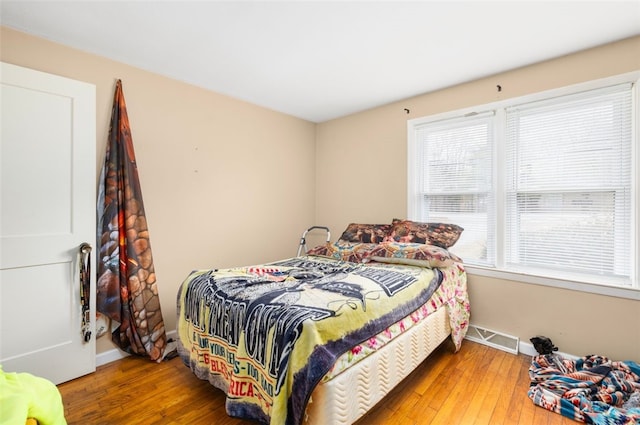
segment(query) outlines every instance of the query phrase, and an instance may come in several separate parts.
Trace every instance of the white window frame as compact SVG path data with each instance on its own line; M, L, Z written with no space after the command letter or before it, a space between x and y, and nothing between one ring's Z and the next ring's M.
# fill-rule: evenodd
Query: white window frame
M513 271L505 269L505 225L500 223L505 223L505 162L506 158L503 128L500 124L495 128L494 161L493 177L495 182L496 246L496 258L495 267L472 265L466 265L467 271L472 274L494 278L548 286L572 290L631 299L640 300L640 203L640 71L633 72L574 85L462 109L414 119L407 121L408 147L407 153L408 173L408 201L407 210L409 219L417 219L418 204L417 187L417 179L418 167L416 131L419 127L429 123L488 112L494 112L498 120L504 123L504 112L508 107L519 104L538 101L618 84L627 83L633 84L632 93L632 112L633 116L632 133L632 206L633 216L631 226L632 238L635 234L631 255L631 287L597 283L593 281L572 280L554 277L552 271L547 275Z

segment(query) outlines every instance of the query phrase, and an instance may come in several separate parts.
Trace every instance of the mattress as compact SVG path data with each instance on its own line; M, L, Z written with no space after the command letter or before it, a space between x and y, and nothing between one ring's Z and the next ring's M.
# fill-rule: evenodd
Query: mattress
M384 346L361 361L353 365L329 381L319 384L313 392L307 407L304 423L311 425L344 425L351 424L360 418L381 400L399 383L427 358L451 333L450 321L446 306L441 307L407 331L392 340Z

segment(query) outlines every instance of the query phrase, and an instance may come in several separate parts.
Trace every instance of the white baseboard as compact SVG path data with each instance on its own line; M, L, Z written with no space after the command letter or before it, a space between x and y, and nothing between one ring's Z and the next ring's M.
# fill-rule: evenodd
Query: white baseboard
M96 367L107 364L114 361L122 359L129 356L130 354L123 351L118 348L114 348L114 349L103 352L96 355ZM173 330L166 333L167 339L177 339L177 331Z
M98 367L129 356L129 354L115 347L114 349L103 352L96 355L96 367Z

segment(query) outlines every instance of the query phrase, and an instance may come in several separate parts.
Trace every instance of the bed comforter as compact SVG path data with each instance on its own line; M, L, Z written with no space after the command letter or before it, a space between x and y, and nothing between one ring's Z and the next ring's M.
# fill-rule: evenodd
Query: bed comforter
M227 413L232 416L253 419L270 424L301 424L309 397L314 388L342 353L376 335L425 304L442 282L442 272L437 269L380 264L357 264L320 257L299 257L254 267L192 272L183 283L178 294L178 347L182 360L200 379L205 379L227 394Z

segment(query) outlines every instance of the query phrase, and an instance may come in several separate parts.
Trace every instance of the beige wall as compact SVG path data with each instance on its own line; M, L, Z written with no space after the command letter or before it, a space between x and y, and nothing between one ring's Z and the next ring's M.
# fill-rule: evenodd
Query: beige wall
M147 215L165 325L168 331L176 329L176 296L178 287L191 270L198 268L226 267L263 262L296 255L300 233L314 222L315 132L314 124L138 69L2 27L0 35L0 57L2 61L83 81L96 85L97 109L97 167L99 172L104 156L116 78L122 79L129 114ZM107 336L98 340L98 353L113 348Z
M170 79L2 27L0 34L0 60L92 83L97 87L97 168L103 160L115 80L122 79L134 140L167 330L175 329L175 296L180 283L193 268L222 267L262 262L295 255L300 232L312 224L330 225L334 241L350 221L388 223L393 217L406 217L406 166L406 120L640 69L640 37L494 76L316 125ZM549 335L562 351L579 355L591 353L606 355L614 359L640 359L640 302L470 275L469 280L473 323L518 336L526 341L535 334ZM98 352L113 348L104 337L99 342ZM498 94L495 84L500 84L504 90Z
M416 97L317 125L316 162L317 180L316 189L317 221L339 232L350 222L387 223L393 218L407 216L407 120L443 112L487 103L632 71L640 70L640 36L630 39ZM549 336L561 351L577 355L600 354L619 360L632 359L640 362L640 301L609 297L470 275L469 286L472 308L472 323L520 337L525 342L537 334ZM496 88L497 84L503 86L500 93ZM403 108L411 110L408 115Z

